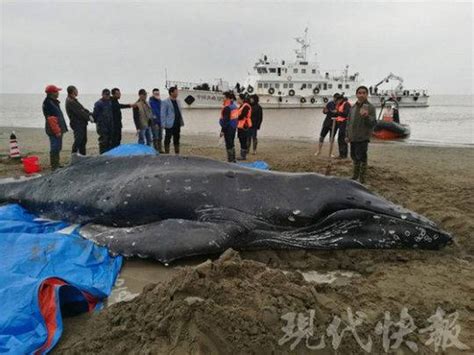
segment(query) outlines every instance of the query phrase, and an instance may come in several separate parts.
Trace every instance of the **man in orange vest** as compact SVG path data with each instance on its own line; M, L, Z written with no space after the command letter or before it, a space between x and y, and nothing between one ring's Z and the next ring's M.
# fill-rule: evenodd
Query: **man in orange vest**
M237 126L238 130L238 136L241 148L240 153L241 154L240 158L236 158L239 160L245 160L248 152L248 138L249 130L252 126L251 116L252 110L247 95L240 94L237 100L238 105L239 103L238 114L238 122Z
M338 137L339 159L347 159L348 155L348 145L345 141L346 135L346 126L350 111L351 106L346 97L343 97L337 105L336 108L337 112L336 121L336 128L334 134L338 131Z
M234 143L236 130L237 128L239 111L237 106L234 102L235 98L233 92L229 91L224 93L223 107L221 111L221 117L219 123L221 127L221 131L220 136L224 137L227 154L228 162L236 162L235 149L235 145Z

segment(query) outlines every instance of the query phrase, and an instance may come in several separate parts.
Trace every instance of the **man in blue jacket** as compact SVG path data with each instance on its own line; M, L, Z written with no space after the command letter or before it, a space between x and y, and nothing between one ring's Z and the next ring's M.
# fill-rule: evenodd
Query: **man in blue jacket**
M184 126L184 122L181 107L177 99L178 95L178 91L177 87L172 87L168 89L169 94L169 98L161 102L161 122L165 130L165 137L164 142L165 154L168 154L170 150L170 146L171 138L173 138L174 149L176 155L179 155L180 149L180 131L182 126Z
M149 99L149 104L152 110L153 116L154 116L152 125L153 143L155 149L161 153L163 153L162 148L162 142L163 130L161 122L161 104L160 93L159 89L155 88L152 91L152 95Z
M62 149L62 135L68 131L64 117L60 107L60 102L58 99L59 93L62 89L53 85L48 85L45 89L46 97L43 103L42 108L45 119L45 129L50 141L50 159L51 169L55 170L60 167L60 152Z

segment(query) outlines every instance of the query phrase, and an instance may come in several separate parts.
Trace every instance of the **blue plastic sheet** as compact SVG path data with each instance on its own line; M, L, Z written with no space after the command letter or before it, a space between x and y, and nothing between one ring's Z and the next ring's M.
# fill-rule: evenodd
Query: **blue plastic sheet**
M41 352L48 352L57 342L62 332L61 311L89 311L91 306L101 305L99 301L110 294L122 263L122 257L112 257L106 248L98 246L82 237L75 231L70 234L58 233L68 225L63 222L40 220L18 205L0 206L0 253L1 257L0 280L0 300L2 307L0 314L0 353L20 354L33 353L44 346L50 336L49 345L43 348ZM49 301L53 309L48 311L55 320L55 326L47 328L45 321L40 309L40 291L52 280L64 281L68 285L55 285Z
M115 148L104 153L103 155L112 156L124 156L145 155L155 155L159 154L154 148L146 145L140 144L123 144Z
M259 161L251 162L239 162L238 164L245 167L258 169L265 170L269 170L270 168L268 164L264 161L258 160Z

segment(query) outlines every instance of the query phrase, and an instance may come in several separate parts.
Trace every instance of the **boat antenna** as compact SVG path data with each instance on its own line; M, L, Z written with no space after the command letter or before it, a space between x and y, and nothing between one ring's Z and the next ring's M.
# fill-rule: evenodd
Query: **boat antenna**
M168 84L167 73L167 69L165 66L165 88L168 89Z

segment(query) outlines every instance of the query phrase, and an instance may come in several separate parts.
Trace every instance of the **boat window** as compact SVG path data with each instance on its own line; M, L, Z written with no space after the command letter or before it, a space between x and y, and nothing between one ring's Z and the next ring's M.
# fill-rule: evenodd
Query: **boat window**
M277 90L280 86L280 84L279 83L275 83L275 88L277 88Z
M258 88L262 88L263 87L262 83L258 83Z
M293 88L293 83L290 83L289 86L289 88Z
M293 71L293 73L298 73L298 69L296 68L294 68Z
M316 69L312 69L312 74L316 74Z
M269 68L269 72L272 73L276 73L276 68Z
M338 89L342 89L343 87L343 85L342 84L338 84Z
M306 73L306 69L301 69L301 73L304 73L302 74Z
M283 89L284 87L285 89L288 88L288 84L286 83L284 83L283 85Z
M349 83L348 85L347 83L345 86L346 89L349 89L350 87Z
M260 67L262 68L258 68L257 71L259 74L265 74L267 73L267 69L264 67Z
M264 88L268 88L268 83L264 83Z
M328 84L328 89L332 89L332 84Z
M327 83L324 83L323 85L323 89L326 90L328 89L328 87Z
M310 83L308 83L307 86L308 88L312 88L312 84Z

